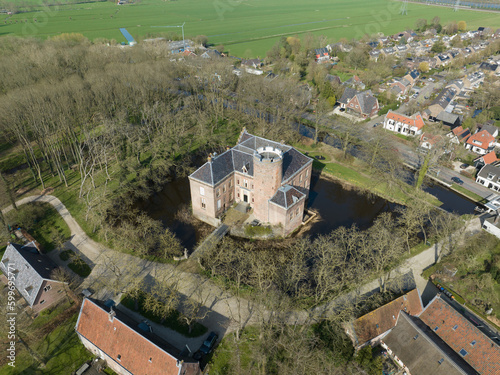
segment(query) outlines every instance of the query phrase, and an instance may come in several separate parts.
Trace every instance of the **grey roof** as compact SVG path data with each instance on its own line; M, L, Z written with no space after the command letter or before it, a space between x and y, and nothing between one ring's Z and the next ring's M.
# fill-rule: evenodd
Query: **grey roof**
M358 92L358 91L350 87L346 87L339 101L339 102L343 104L347 104L349 100L351 100Z
M496 64L492 64L485 62L484 62L480 64L479 69L485 70L494 71L498 68L498 65Z
M331 82L337 82L339 85L341 82L341 78L335 75L328 74L325 76L325 80Z
M274 203L282 207L287 209L292 206L300 200L303 199L306 195L294 187L290 185L284 185L278 189L276 193L270 200L270 202Z
M457 93L458 92L454 89L450 87L443 89L440 93L434 100L431 104L432 105L436 104L440 105L443 109L446 108L453 99Z
M453 125L457 123L457 120L460 124L460 116L456 114L445 112L447 111L442 111L436 116L436 120L439 121L441 121L446 124L453 124Z
M457 80L459 79L455 80L454 80L450 82L447 86L455 85L455 86L461 90L464 86L464 82L461 80Z
M312 159L299 152L290 146L259 137L250 134L245 131L240 139L239 143L231 149L219 155L212 157L211 161L204 164L189 177L213 186L216 185L234 172L241 172L253 177L253 157L254 153L258 148L270 146L280 149L283 153L283 172L282 181L284 182L290 178L294 174L307 164L311 163Z
M52 271L57 268L56 264L52 262L49 258L39 253L35 246L31 243L24 246L10 243L7 248L1 260L0 268L6 276L8 273L7 265L11 266L10 272L14 272L13 269L17 270L15 280L15 285L20 294L23 296L30 306L32 306L39 292L41 286L44 280L52 280L50 276Z
M314 50L315 54L317 55L324 56L329 55L328 49L325 47L321 48L319 48Z
M431 330L420 319L411 317L402 310L399 315L396 327L391 330L382 340L392 351L408 368L412 375L474 375L478 373Z
M489 164L487 164L480 170L477 176L485 179L497 182L500 177L500 167ZM490 176L493 178L488 178L488 176Z
M369 114L372 110L377 101L377 100L372 94L368 92L364 92L356 95L360 104L361 113L365 114Z
M495 133L498 133L499 130L497 126L484 124L482 125L481 125L478 127L482 130L486 130L490 135L495 136Z

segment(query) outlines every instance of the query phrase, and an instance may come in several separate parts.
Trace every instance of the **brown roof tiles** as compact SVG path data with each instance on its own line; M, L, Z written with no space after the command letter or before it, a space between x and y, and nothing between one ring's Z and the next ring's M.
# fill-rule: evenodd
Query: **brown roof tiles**
M419 317L431 329L456 352L461 354L466 353L462 358L467 362L482 375L500 375L500 347L492 341L462 315L451 306L438 295L429 303ZM462 349L466 351L461 353Z

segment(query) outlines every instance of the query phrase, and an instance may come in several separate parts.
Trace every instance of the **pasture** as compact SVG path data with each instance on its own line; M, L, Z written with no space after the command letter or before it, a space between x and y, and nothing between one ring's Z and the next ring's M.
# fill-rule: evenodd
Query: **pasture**
M360 38L365 34L372 34L379 31L389 34L413 27L418 18L431 19L435 16L440 16L442 25L453 20L465 20L469 29L475 29L480 26L500 28L500 13L494 12L460 10L456 13L450 8L408 3L408 15L399 15L401 2L386 0L183 0L172 1L154 0L142 0L134 4L120 5L110 2L82 3L46 7L41 5L36 10L12 15L0 14L0 35L36 36L44 38L63 33L81 33L92 40L101 37L121 42L125 40L119 31L119 27L124 27L137 39L149 34L165 31L180 31L180 29L155 28L151 26L186 24L185 29L186 36L207 35L211 44L223 44L231 54L244 57L262 57L281 36L297 35L302 38L307 32L328 37L330 42L343 38Z

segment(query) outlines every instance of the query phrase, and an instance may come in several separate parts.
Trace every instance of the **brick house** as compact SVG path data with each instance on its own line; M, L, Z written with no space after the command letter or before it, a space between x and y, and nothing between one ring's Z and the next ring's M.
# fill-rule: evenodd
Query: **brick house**
M56 269L57 265L48 258L40 253L32 242L24 246L16 244L9 243L7 247L0 263L0 269L8 279L11 275L15 278L14 283L20 295L24 298L31 308L34 313L38 313L43 310L55 304L65 297L64 289L66 283L55 280L51 278L52 271Z
M422 129L425 124L422 115L418 112L412 116L406 116L389 110L384 119L383 127L388 130L405 135L409 136L413 136L418 135L422 133Z
M112 370L121 375L197 375L201 374L198 362L181 355L180 351L149 331L142 329L139 324L120 311L116 311L112 308L93 300L85 298L81 307L75 330L84 346L95 355L103 359Z
M472 322L457 311L438 294L425 308L419 318L448 345L481 375L496 375L500 374L500 346L488 337L480 330Z
M346 109L346 112L350 113L354 113L361 117L366 118L370 118L378 114L379 108L379 104L377 99L372 94L370 90L363 92L359 92L349 87L344 90L344 93L339 102L341 103L341 107Z
M242 203L252 208L254 217L261 222L283 226L283 235L287 235L301 225L305 204L309 193L312 168L312 159L297 151L293 147L249 134L244 128L236 145L220 155L211 155L205 164L189 176L192 207L194 216L216 227L220 222L219 217L234 203Z
M362 316L351 323L346 324L344 327L347 334L351 339L356 349L359 349L368 344L373 345L377 344L381 338L390 330L396 326L398 315L400 311L405 311L411 315L418 315L423 311L423 306L418 289L414 289L406 294L388 303L369 313Z

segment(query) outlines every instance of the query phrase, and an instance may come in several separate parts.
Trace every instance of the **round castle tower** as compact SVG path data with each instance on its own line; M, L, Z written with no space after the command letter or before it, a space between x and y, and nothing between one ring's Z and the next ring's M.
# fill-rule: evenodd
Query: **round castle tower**
M281 185L283 170L283 153L280 149L269 146L259 148L253 153L254 185L254 214L257 219L262 222L268 222L268 201L276 192Z

